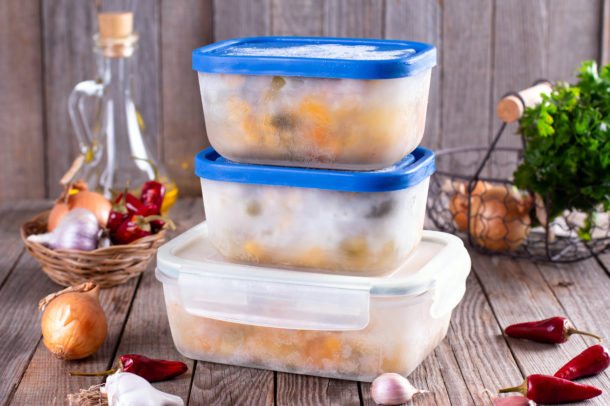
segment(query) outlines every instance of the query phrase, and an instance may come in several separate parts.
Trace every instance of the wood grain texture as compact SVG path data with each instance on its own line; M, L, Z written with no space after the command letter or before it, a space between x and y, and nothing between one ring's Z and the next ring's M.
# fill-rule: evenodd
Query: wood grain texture
M270 0L251 0L246 2L238 0L213 0L214 42L234 38L253 36L262 36L269 35L271 31L271 7Z
M435 150L441 148L442 143L441 136L442 131L441 120L441 98L442 78L444 46L442 36L442 25L443 13L442 2L426 0L386 0L384 23L384 38L391 39L409 40L425 42L435 45L438 53L437 60L437 66L433 68L429 98L425 133L421 145Z
M227 405L270 406L274 404L274 372L270 371L248 368L244 368L226 365L198 361L196 366L189 404L196 405L222 406Z
M588 60L599 60L600 56L599 42L591 39L597 38L602 31L600 14L602 14L602 0L581 0L577 1L565 0L553 0L548 3L549 7L548 12L548 44L547 51L548 79L555 81L559 80L573 82L576 78L575 70L580 66L581 61Z
M6 0L0 7L0 137L2 144L0 151L0 201L7 201L17 198L40 198L45 196L45 181L44 120L42 82L42 51L40 31L40 3L35 1L24 2L17 0Z
M324 28L324 0L272 0L271 31L273 35L302 36L321 36Z
M490 106L492 79L492 30L493 2L486 0L476 0L467 7L460 1L451 0L443 3L443 18L442 87L441 94L442 114L443 148L448 148L467 145L484 145L489 142Z
M577 309L567 307L548 283L538 266L525 260L514 260L502 257L485 256L472 252L472 256L474 269L484 288L494 313L502 329L513 323L542 319L555 316L566 316L579 328L591 326L591 320L599 317L595 302L591 303L585 318ZM562 365L589 346L597 343L594 339L575 336L567 342L560 345L550 345L507 337L507 341L524 377L530 374L539 373L552 375ZM602 396L589 401L591 405L607 405L607 399ZM588 381L604 387L608 384L602 378ZM583 282L580 271L572 280L576 285ZM552 264L549 272L556 272L561 266ZM507 382L505 386L512 386L520 382ZM594 261L590 261L585 267L592 266ZM571 273L575 265L568 265ZM584 299L595 294L587 293ZM569 289L577 289L571 285ZM586 290L583 286L582 291Z
M160 0L132 0L133 6L128 2L127 6L133 7L134 12L134 30L139 34L138 47L136 54L133 95L134 101L140 112L146 128L146 141L157 156L162 157L164 145L162 141L161 84L162 79L161 68L161 54L160 37L161 33L160 20L161 7ZM126 2L122 1L124 8Z
M593 309L609 309L608 292L610 292L610 277L594 258L573 264L539 264L538 268L546 282L561 305L565 309L565 313L576 327L582 330L589 331L601 336L606 342L610 336L610 313L606 311L597 312ZM601 376L587 378L585 383L599 387L606 393L610 393L610 373L607 369ZM580 338L587 346L595 344L595 339L574 335L572 339ZM566 360L558 360L555 365L559 368ZM582 346L583 351L586 346Z
M0 287L2 286L9 274L15 271L17 262L25 252L25 249L19 233L19 229L21 225L32 218L37 214L50 208L51 203L43 201L34 201L32 202L20 202L16 204L12 202L0 208L0 259Z
M456 364L464 381L464 385L456 384L457 378L445 379L452 404L460 405L472 402L477 405L488 405L491 401L486 389L492 392L509 382L518 382L521 378L520 372L499 327L491 308L475 275L471 274L468 279L465 297L454 311L448 334L448 341L456 358ZM472 400L466 399L463 394L453 395L454 390L460 391L467 390ZM443 368L444 372L454 371L455 367Z
M163 133L161 149L164 163L172 178L177 183L180 195L200 195L201 191L198 178L194 174L194 155L209 145L206 135L197 75L191 68L191 54L192 50L212 42L211 0L163 0L161 4L161 42L162 68L162 98L164 102L162 108Z
M357 382L337 380L310 376L299 375L277 372L276 403L278 406L321 405L335 405L356 406L360 404Z
M54 198L60 195L62 188L58 181L69 168L79 151L68 113L68 98L75 85L84 80L95 79L96 73L92 36L97 26L93 2L86 1L76 2L71 0L59 0L50 2L41 2L42 12L44 71L44 90L46 113L45 127L47 141L46 154L48 165L45 175L48 186L48 195Z
M43 274L37 262L29 255L23 255L18 262L15 269L0 289L0 309L4 309L0 322L0 362L3 367L0 370L0 404L11 404L10 400L25 371L41 337L40 326L40 317L38 309L38 301L48 294L61 288ZM39 386L30 390L38 390ZM45 383L39 381L39 385Z
M153 385L162 391L178 395L186 401L188 397L194 363L178 353L173 344L165 307L162 285L155 277L155 260L143 275L131 307L115 356L114 364L117 365L119 355L137 353L158 359L177 360L187 363L189 369L187 373L171 380L157 383ZM177 225L177 229L168 234L168 238L172 238L203 220L201 205L199 200L185 200L177 202L169 214Z
M610 0L602 0L602 23L601 35L599 43L600 51L599 49L600 57L600 61L601 65L605 65L610 63Z
M546 50L548 42L548 9L546 1L515 0L506 1L500 0L495 2L494 21L493 68L493 88L490 107L492 116L489 132L490 140L502 123L495 112L496 104L504 94L512 90L520 90L528 87L537 79L542 78L548 75L548 67L546 55ZM512 135L516 132L517 126L516 122L508 125L499 145L512 146L521 146L520 137Z
M97 18L93 3L89 1L75 2L71 0L60 0L51 2L41 2L43 9L44 67L44 80L46 103L46 124L48 169L46 173L50 197L58 196L62 189L59 184L59 180L68 169L79 152L74 132L68 114L68 97L78 82L97 78L92 36L97 30ZM160 95L159 14L157 1L140 1L134 15L134 30L139 33L138 49L136 53L135 84L133 96L146 126L146 140L154 152L158 150L160 123Z
M436 350L423 361L408 378L412 385L419 389L430 391L428 393L415 396L409 405L418 406L436 405L439 406L450 406L451 404L445 383L444 382L443 373L455 374L459 375L459 368L454 364L456 368L450 371L441 371L441 360L448 361L445 365L452 362L449 360L453 357L453 353L444 340ZM359 383L361 392L362 400L364 406L374 406L378 404L372 400L370 389L371 383ZM460 386L463 386L463 379L460 377L455 383Z
M358 0L328 0L324 2L324 18L323 35L333 37L375 38L383 38L384 18L383 13L384 5L384 1Z
M123 329L123 324L128 312L137 284L137 277L122 285L108 289L103 289L100 294L100 302L106 315L108 324L108 331L106 339L101 348L93 355L83 360L73 361L63 361L56 358L48 351L44 344L40 341L17 390L14 395L12 402L17 405L41 405L48 404L50 399L57 399L56 404L64 404L68 394L77 392L81 389L103 382L104 377L86 377L70 376L68 372L88 372L103 371L110 368L118 341ZM63 289L59 286L56 290ZM145 273L151 273L148 269Z

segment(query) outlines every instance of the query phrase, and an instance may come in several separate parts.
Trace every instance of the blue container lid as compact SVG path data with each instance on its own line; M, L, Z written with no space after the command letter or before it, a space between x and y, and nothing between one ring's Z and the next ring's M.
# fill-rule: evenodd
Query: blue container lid
M202 72L259 75L270 75L360 79L386 79L412 76L428 70L436 65L436 48L428 44L408 41L365 39L302 37L256 37L227 40L213 44L194 50L192 54L192 66L194 70Z
M284 186L355 192L379 192L399 190L415 186L433 174L435 170L434 153L426 148L419 147L400 161L393 165L380 170L365 172L325 170L302 168L243 164L230 161L221 156L211 147L195 155L195 174L201 178L210 180L254 184Z

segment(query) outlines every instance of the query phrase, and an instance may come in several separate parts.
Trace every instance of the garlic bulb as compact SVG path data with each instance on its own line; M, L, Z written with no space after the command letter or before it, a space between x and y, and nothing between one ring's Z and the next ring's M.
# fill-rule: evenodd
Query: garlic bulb
M422 393L426 393L427 391L417 389L404 377L396 373L384 373L375 379L371 386L371 394L374 401L381 405L399 405L407 402L411 400L415 394Z
M163 392L155 388L147 381L143 378L133 373L119 371L109 377L106 382L105 386L101 388L101 392L106 394L108 398L109 406L183 406L184 402L180 397Z
M52 249L72 249L86 251L91 251L96 249L99 235L99 226L97 218L90 210L79 208L70 211L64 216L52 232L43 234L35 234L28 236L28 240L42 244Z

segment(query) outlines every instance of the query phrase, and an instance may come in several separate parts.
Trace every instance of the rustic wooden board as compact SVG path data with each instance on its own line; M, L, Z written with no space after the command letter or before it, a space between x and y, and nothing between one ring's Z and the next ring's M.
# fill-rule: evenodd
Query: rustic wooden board
M490 400L486 390L494 392L510 381L518 382L521 375L492 310L475 275L471 274L468 280L466 295L454 313L452 319L448 339L457 361L455 366L458 366L465 383L465 388L455 384L458 390L468 389L473 403L477 405L488 405ZM451 397L451 404L466 404L469 400L462 397ZM455 383L456 379L444 379L451 396L452 391L449 382Z
M134 30L139 34L138 47L136 54L136 68L134 74L134 89L133 93L134 101L140 112L146 128L145 136L148 144L159 158L163 155L164 141L162 137L162 96L161 51L162 53L160 24L161 18L161 10L160 1L139 1L132 2L134 9Z
M442 80L444 45L442 37L442 25L443 13L442 2L425 0L388 0L385 7L384 22L384 38L389 39L411 40L431 43L437 47L438 57L438 64L433 70L428 105L426 130L423 138L422 145L435 150L441 148L442 144L441 137L441 89L443 85ZM466 63L462 66L466 69Z
M165 0L161 2L161 13L162 99L165 101L162 106L162 129L161 150L165 166L173 180L177 183L180 195L200 195L199 179L194 174L194 155L209 145L206 135L197 75L191 68L191 51L212 42L211 0L181 0L178 6L175 1Z
M432 404L439 406L447 406L451 405L447 389L444 382L443 373L447 372L453 375L454 371L459 376L459 370L456 364L452 365L456 368L451 371L442 371L440 365L442 359L446 365L452 363L453 354L446 341L443 341L435 351L422 362L411 375L407 376L409 380L416 388L429 391L429 393L415 396L413 400L409 405L418 406L424 406ZM361 396L364 406L373 406L377 404L372 399L370 389L371 383L359 383ZM463 380L460 376L456 384L463 385Z
M80 153L68 114L68 98L73 88L78 82L96 78L96 72L92 38L97 26L93 2L76 2L69 0L60 0L51 2L41 2L42 13L44 69L43 73L45 105L46 157L47 161L46 180L48 187L48 196L55 198L61 193L62 189L58 181L69 168L74 158Z
M19 231L21 225L40 212L49 208L51 204L50 202L35 201L26 203L20 202L16 204L14 202L10 202L0 207L0 258L3 258L0 262L0 289L9 274L15 270L17 262L24 253L25 248L20 236Z
M318 36L322 35L324 26L324 18L323 11L324 9L323 0L272 0L271 27L271 31L273 35L308 36Z
M555 265L551 264L542 264L538 265L539 270L567 315L577 328L599 335L606 341L610 338L610 317L608 301L608 292L610 292L610 277L594 258L586 261L570 264ZM581 382L600 387L606 393L610 393L610 374L607 369L604 373L606 379L595 377L588 378ZM586 344L581 347L582 351L588 346L595 344L595 339L574 335L572 339L581 339ZM557 368L561 367L568 359L557 361ZM596 311L592 309L603 309L607 311Z
M42 52L40 26L40 2L24 2L17 0L3 1L0 10L0 74L0 131L2 142L0 150L0 201L9 201L18 198L40 198L45 196L45 173L44 104L42 86Z
M276 395L275 401L278 406L291 405L289 406L306 405L359 405L360 401L357 382L338 380L292 374L277 372Z
M547 1L514 0L512 1L496 1L494 15L493 76L493 88L491 102L493 109L490 131L490 137L499 127L501 122L495 113L495 106L502 96L509 91L527 88L537 79L542 78L548 75L548 67L546 55L546 46L548 42L548 15ZM517 128L515 123L508 126L500 143L502 145L521 146L520 136L513 136Z
M97 75L92 36L97 30L97 19L92 1L75 2L70 0L60 0L52 2L41 2L43 12L42 19L44 46L44 79L46 106L46 124L48 169L46 173L50 197L57 197L62 189L58 181L69 168L75 157L80 153L69 117L67 107L68 98L75 85L81 81L95 79ZM160 126L159 122L160 100L159 90L160 76L159 39L157 2L153 1L139 2L134 17L134 28L140 35L136 57L135 81L136 85L133 96L146 126L149 145L156 151Z
M214 41L220 41L233 38L270 35L271 30L271 19L270 0L251 0L246 2L238 0L213 0Z
M496 113L491 111L492 61L493 2L486 0L478 0L465 7L462 3L455 1L445 2L443 7L442 56L442 86L440 102L442 111L442 148L448 148L467 145L485 145L489 143L490 133L490 115Z
M91 372L107 370L111 366L116 347L123 330L123 323L129 311L130 305L137 286L138 279L136 278L123 285L108 289L103 289L100 294L100 302L106 315L108 323L108 333L104 344L96 353L84 360L76 361L63 361L55 358L47 349L41 340L38 344L34 354L12 400L14 404L23 405L39 405L48 404L50 400L55 399L57 405L65 403L68 394L77 392L88 387L102 382L104 377L82 377L70 376L68 372ZM62 290L61 286L54 290Z
M161 283L156 280L155 273L155 262L154 260L143 275L124 326L118 347L114 355L114 364L118 364L118 356L135 353L158 359L179 360L186 363L189 367L189 371L185 374L172 380L156 383L155 387L163 391L175 394L186 400L189 394L194 362L185 358L178 353L173 344L167 316ZM168 238L172 238L203 220L201 205L199 200L179 200L171 210L169 214L177 225L177 229L168 234Z
M600 61L601 65L605 65L610 63L610 0L602 0L602 22L601 37L599 43L600 51Z
M577 1L565 0L554 0L549 2L548 17L548 44L547 53L548 79L555 81L559 80L573 82L576 78L575 71L580 65L581 61L588 60L599 60L600 54L599 44L590 39L598 37L602 29L600 16L602 12L602 0L581 0Z
M545 278L540 268L531 262L523 260L513 260L502 257L481 255L473 253L472 255L475 271L484 287L486 296L502 329L512 323L541 319L554 316L567 316L578 327L592 326L590 313L585 316L576 309L566 307ZM524 377L532 373L554 374L559 367L589 346L597 342L592 338L574 337L567 342L560 345L552 345L508 338L507 341ZM575 285L568 287L575 290L577 284L585 283L588 277L580 278L581 272L571 280ZM607 403L607 399L602 396L589 401L591 405L602 405ZM604 387L609 383L598 377L590 378L589 382ZM581 265L587 267L600 267L593 260ZM562 266L552 265L547 272L556 272ZM592 277L606 276L601 272L590 271ZM513 386L521 382L507 382L505 386ZM599 306L599 303L592 302L590 306ZM599 278L592 283L602 283ZM581 300L586 302L590 294ZM599 320L598 311L594 311ZM568 265L571 273L573 267ZM568 276L562 274L562 279ZM607 282L600 287L607 286ZM586 306L590 309L597 308Z
M233 366L197 361L195 372L195 377L192 384L189 404L196 405L208 405L212 406L237 405L270 406L274 404L274 372L249 368L242 368Z
M41 337L38 301L49 293L60 289L57 285L43 275L37 262L29 255L23 255L18 262L15 269L2 286L0 290L0 308L5 310L0 321L0 362L3 367L0 370L0 404L10 404L10 400L26 369L37 345Z
M383 14L384 2L380 1L360 0L328 0L324 2L324 18L323 35L333 37L377 38L383 38L384 18Z

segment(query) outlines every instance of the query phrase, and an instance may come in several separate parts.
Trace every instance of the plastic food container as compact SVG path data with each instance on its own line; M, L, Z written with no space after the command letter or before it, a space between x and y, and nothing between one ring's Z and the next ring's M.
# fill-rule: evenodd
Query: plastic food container
M201 179L204 203L211 239L218 251L228 260L288 267L306 267L336 272L369 276L388 272L403 263L421 240L429 179L434 170L434 154L429 150L419 147L397 164L379 171L365 172L336 171L240 164L228 161L211 148L200 152L195 159L195 172Z
M470 270L470 259L460 239L447 233L425 231L422 242L412 257L389 276L373 278L291 271L225 262L211 245L208 227L204 222L161 247L157 255L157 278L163 283L167 312L174 342L179 352L193 359L297 373L369 382L384 371L409 375L439 343L446 334L452 310L464 295L466 278Z
M420 144L424 131L431 69L436 63L436 49L431 45L415 42L361 39L270 37L260 37L224 41L192 51L192 66L198 73L207 133L211 145L223 156L236 162L349 170L371 170L384 168L397 162Z

